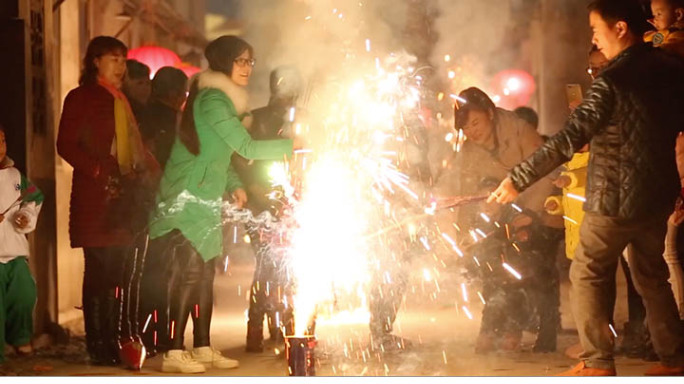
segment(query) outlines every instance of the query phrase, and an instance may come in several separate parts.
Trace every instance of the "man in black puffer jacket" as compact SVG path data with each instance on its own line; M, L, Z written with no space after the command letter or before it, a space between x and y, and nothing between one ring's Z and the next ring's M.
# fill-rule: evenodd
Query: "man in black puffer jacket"
M644 300L653 343L662 363L648 371L647 375L684 375L684 335L673 296L668 283L668 269L663 257L666 222L680 189L675 159L675 140L678 132L684 129L684 62L641 42L644 17L637 2L630 0L594 0L589 7L593 41L611 62L592 84L583 103L574 111L562 131L550 139L534 154L514 168L490 198L500 203L510 202L522 191L572 157L575 152L589 142L591 150L584 208L586 215L580 229L580 243L570 273L574 293L572 297L573 310L584 353L580 356L583 362L564 374L575 376L598 375L615 375L613 356L614 341L609 322L609 296L615 288L609 277L615 273L622 250L629 244L634 250L629 261L636 286Z

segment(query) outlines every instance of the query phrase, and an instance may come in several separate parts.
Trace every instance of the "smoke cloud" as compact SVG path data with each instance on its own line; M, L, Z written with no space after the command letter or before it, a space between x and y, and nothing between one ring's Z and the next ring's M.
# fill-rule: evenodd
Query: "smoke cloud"
M427 50L429 55L425 58L434 68L442 84L454 82L448 76L448 70L454 66L462 66L467 73L463 81L470 85L483 86L485 77L493 70L507 67L514 60L511 53L516 47L506 46L513 22L512 8L521 7L527 0L421 0L279 0L250 0L243 3L243 17L247 24L245 38L255 47L258 63L251 88L254 106L264 104L268 98L268 73L279 65L296 65L306 78L336 73L345 55L364 50L362 44L369 38L375 55L408 49L410 54L423 53L410 51ZM451 61L445 62L445 55L450 55Z

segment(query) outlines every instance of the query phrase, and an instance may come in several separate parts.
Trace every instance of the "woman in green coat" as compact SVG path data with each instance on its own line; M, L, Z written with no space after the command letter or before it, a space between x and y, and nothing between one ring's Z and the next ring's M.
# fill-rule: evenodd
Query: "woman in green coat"
M248 107L246 87L254 64L252 47L243 40L234 36L223 36L208 44L205 53L210 69L200 74L192 85L178 135L168 160L157 197L157 206L150 223L150 236L158 247L160 243L171 258L171 282L169 322L170 348L163 358L162 372L191 373L205 372L204 363L219 368L236 368L239 362L224 357L210 345L209 331L212 313L215 260L222 254L222 227L221 210L224 194L229 191L238 205L246 203L246 195L238 178L231 165L231 155L235 152L248 159L263 160L279 160L292 156L293 140L277 140L253 141L241 122ZM190 313L193 318L194 349L189 353L184 352L184 332Z

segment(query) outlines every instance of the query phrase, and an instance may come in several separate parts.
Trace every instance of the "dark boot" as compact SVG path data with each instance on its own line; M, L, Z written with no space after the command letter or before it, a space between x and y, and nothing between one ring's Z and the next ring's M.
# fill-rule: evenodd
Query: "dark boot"
M112 289L106 292L101 309L100 315L102 319L103 327L104 344L108 355L108 359L112 364L117 365L120 363L119 355L120 347L120 299L116 297L116 289ZM122 295L120 291L118 295Z
M113 353L108 342L108 335L105 331L106 323L103 313L103 301L101 296L90 293L83 296L84 319L86 335L86 343L87 349L91 362L96 365L100 365L113 366L118 364L118 353Z
M89 357L92 363L98 365L106 363L106 359L102 333L102 325L100 319L100 298L93 294L93 292L88 292L84 289L83 304L83 312L86 337L86 346Z
M533 348L533 352L538 353L546 353L555 352L557 348L557 326L558 322L557 319L561 316L550 316L549 318L545 318L540 321L540 326L535 343Z
M642 358L646 357L648 350L649 338L646 325L640 322L627 322L624 326L624 335L618 351L628 357L633 358Z
M533 352L538 353L546 353L555 352L557 348L557 336L555 332L552 334L544 335L540 333L536 339L535 344L533 348Z
M248 321L247 335L246 340L246 352L255 353L262 353L264 349L263 336L263 325L257 325Z

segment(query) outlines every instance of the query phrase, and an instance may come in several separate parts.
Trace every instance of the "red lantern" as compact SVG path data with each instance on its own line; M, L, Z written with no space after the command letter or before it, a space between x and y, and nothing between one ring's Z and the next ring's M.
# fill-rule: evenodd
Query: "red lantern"
M499 72L493 79L492 89L500 95L500 102L497 104L506 109L513 109L519 106L528 104L536 89L536 85L533 77L525 71L512 69Z
M201 71L201 69L197 67L187 63L182 63L176 67L181 70L185 73L188 78L190 78Z
M150 76L153 77L160 68L167 66L176 67L180 65L181 61L178 55L172 51L163 47L153 46L143 46L128 51L128 59L134 59L150 67Z

